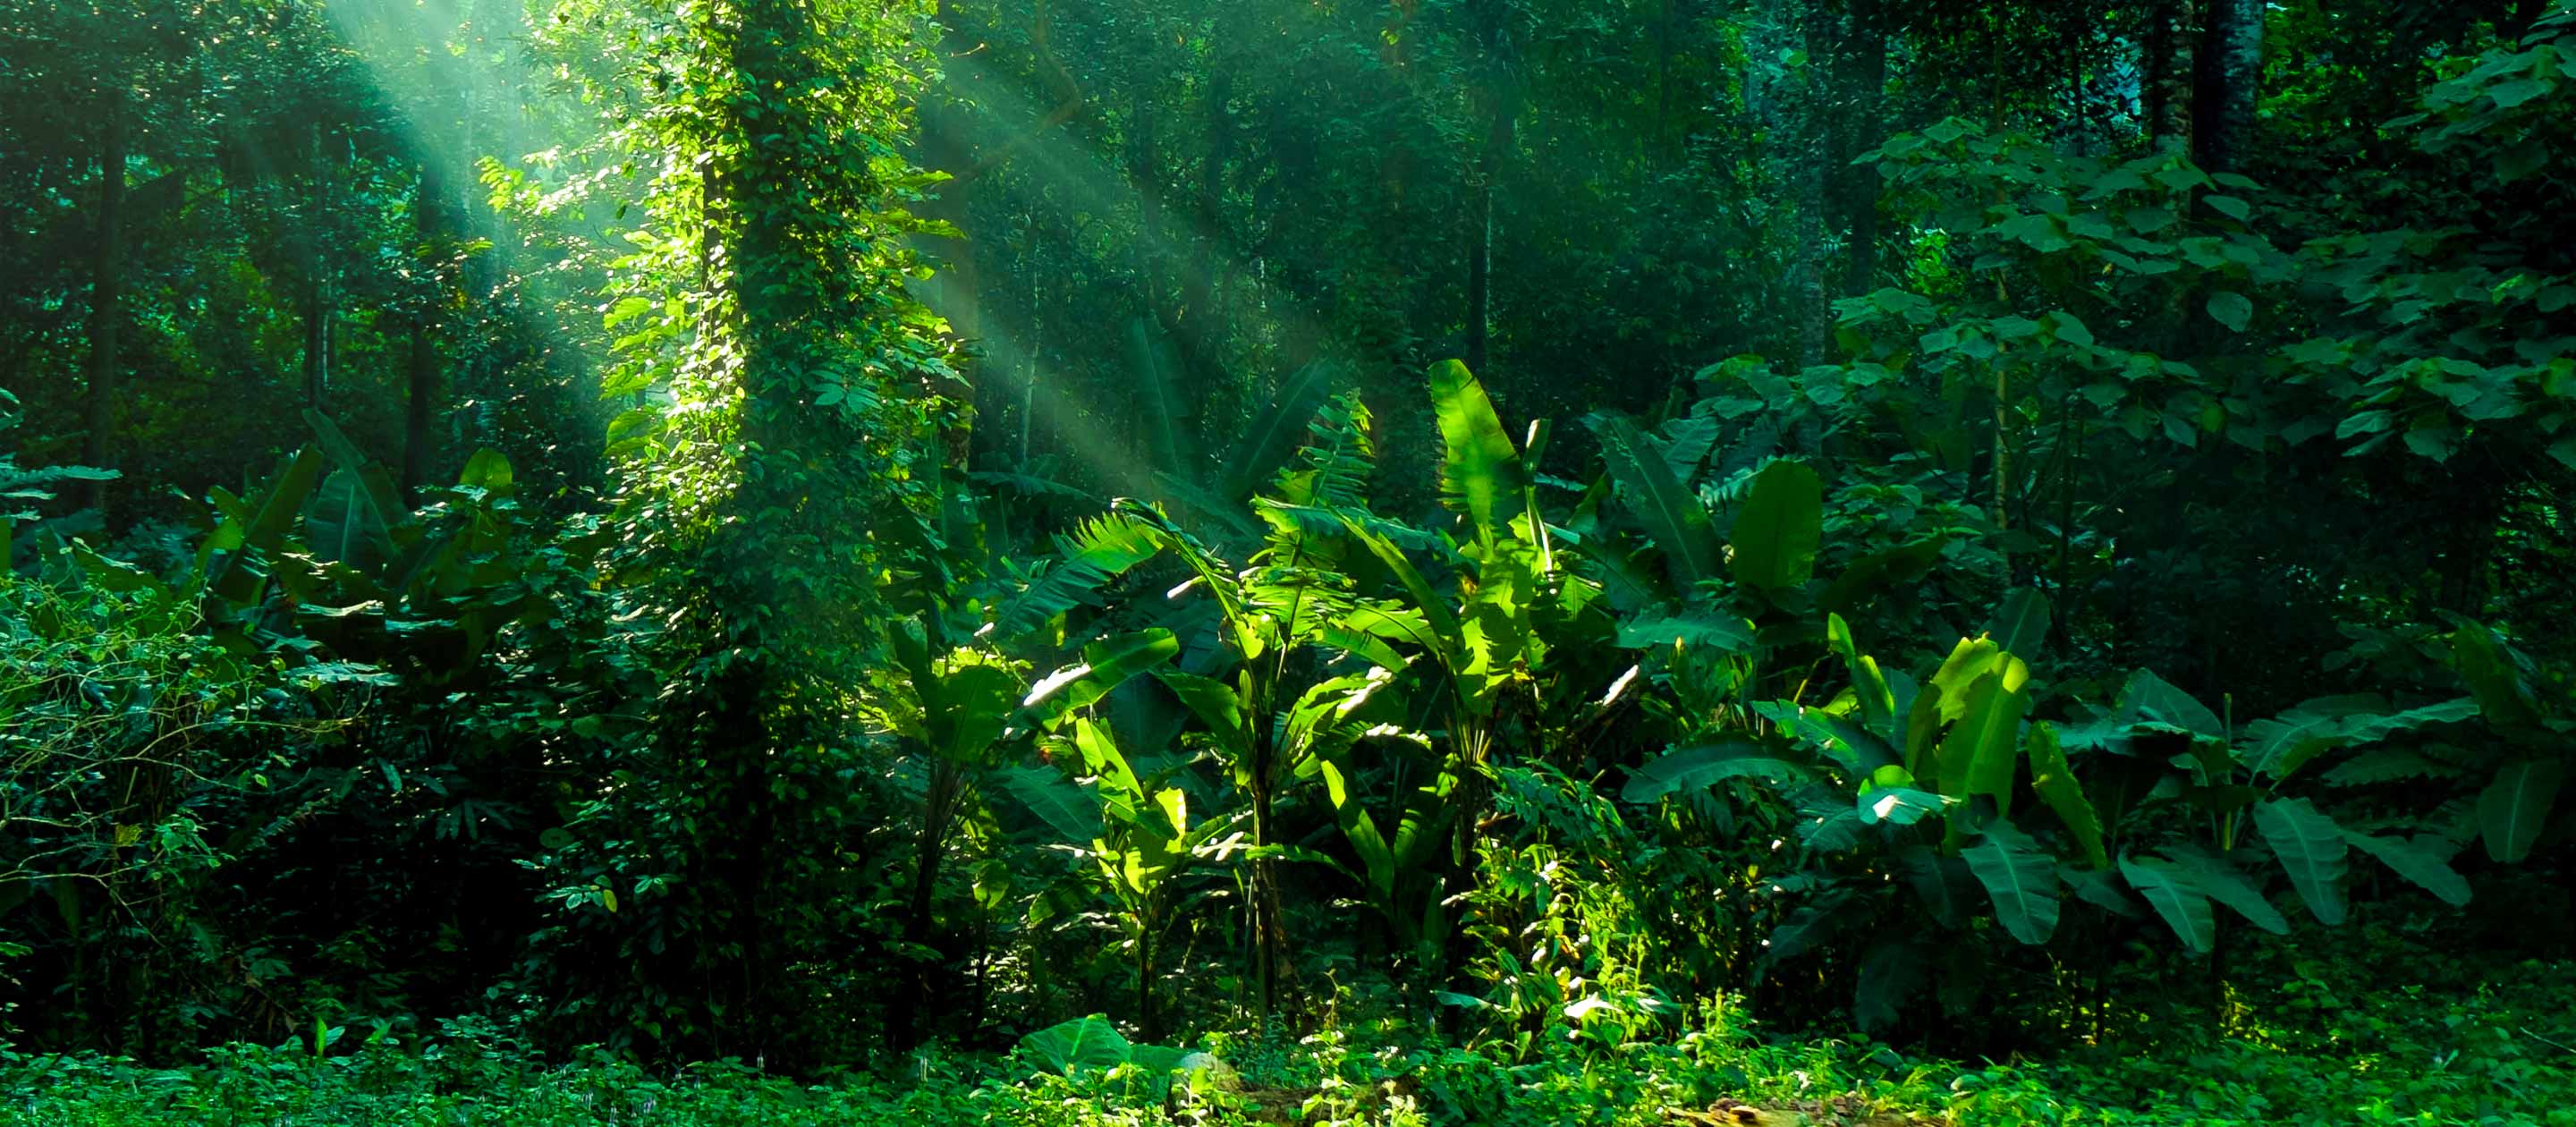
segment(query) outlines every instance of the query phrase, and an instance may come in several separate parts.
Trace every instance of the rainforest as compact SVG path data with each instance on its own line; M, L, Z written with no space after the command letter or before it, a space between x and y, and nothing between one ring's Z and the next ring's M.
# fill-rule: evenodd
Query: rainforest
M2349 1124L2576 1125L2576 0L0 0L0 1122L11 1125L1601 1127Z

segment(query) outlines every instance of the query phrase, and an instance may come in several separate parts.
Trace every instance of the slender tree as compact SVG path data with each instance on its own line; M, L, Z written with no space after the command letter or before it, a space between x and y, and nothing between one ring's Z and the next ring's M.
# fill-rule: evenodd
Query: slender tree
M107 89L99 155L98 204L93 254L82 461L92 466L107 466L110 454L119 358L118 354L122 276L123 216L127 159L125 91L112 83ZM104 513L107 502L105 482L91 482L87 502Z
M2193 141L2196 161L2210 171L2238 171L2247 157L2251 141L2261 76L2263 24L2266 6L2263 0L2210 0L2207 21L2197 56L2193 97Z

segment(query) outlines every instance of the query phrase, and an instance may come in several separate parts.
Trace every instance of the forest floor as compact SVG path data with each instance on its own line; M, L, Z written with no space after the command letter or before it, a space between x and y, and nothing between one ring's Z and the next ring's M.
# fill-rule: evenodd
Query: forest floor
M897 1124L1056 1127L1257 1124L1524 1127L1561 1124L1899 1127L2049 1124L2377 1124L2576 1125L2576 962L2459 958L2457 940L2373 924L2334 934L2271 941L2243 952L2235 978L2267 985L2198 994L2112 1015L2109 1034L2050 1056L1964 1064L1862 1040L1765 1036L1746 1029L1706 1029L1620 1045L1588 1045L1557 1030L1522 1055L1501 1046L1445 1047L1393 1021L1268 1044L1215 1035L1201 1042L1230 1063L1221 1082L1199 1072L1199 1092L1123 1069L1066 1078L1014 1057L918 1056L895 1077L863 1076L807 1086L727 1063L657 1071L603 1058L540 1064L483 1023L462 1023L419 1045L378 1044L317 1058L300 1047L226 1049L187 1069L0 1049L0 1123L38 1127L421 1125L760 1127Z

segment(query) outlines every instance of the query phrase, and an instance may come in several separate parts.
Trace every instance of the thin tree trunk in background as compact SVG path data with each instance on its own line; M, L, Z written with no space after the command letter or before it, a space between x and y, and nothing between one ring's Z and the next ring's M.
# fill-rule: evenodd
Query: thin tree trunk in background
M1826 211L1834 206L1828 196L1834 152L1837 147L1830 90L1823 89L1833 72L1828 67L1821 76L1812 71L1799 77L1794 93L1796 108L1790 144L1796 146L1786 157L1799 198L1794 202L1797 257L1792 280L1796 352L1801 368L1825 362L1832 313L1824 276L1827 256ZM1820 5L1810 8L1798 31L1810 61L1829 59L1835 46L1832 13Z
M125 93L120 87L108 90L106 117L100 155L99 209L92 272L93 285L88 329L89 347L81 461L87 466L106 467L113 420L112 410L118 372L118 338L121 292L121 223L127 159L125 131ZM85 503L105 515L107 499L106 482L88 482L85 491Z
M1471 372L1486 376L1492 312L1492 273L1491 252L1494 199L1503 164L1514 141L1514 108L1506 93L1508 52L1499 11L1491 3L1480 7L1485 54L1482 85L1486 129L1482 151L1475 164L1477 177L1468 222L1465 362Z
M2238 171L2251 144L2261 70L2264 0L2210 0L2207 22L2196 61L2193 103L2195 159L2209 171Z
M1486 370L1490 293L1491 174L1487 169L1480 172L1480 178L1467 222L1466 335L1464 347L1464 359L1469 371L1481 374Z
M2148 22L2144 39L2144 91L2146 124L2153 147L2160 152L2175 152L2190 149L2189 110L2193 57L2189 0L2153 0L2147 15Z
M302 236L305 252L300 307L304 332L303 372L306 406L318 412L325 409L330 360L330 311L324 279L323 219L326 197L326 166L321 129L317 123L310 134L310 180Z
M1845 165L1835 170L1843 185L1847 253L1842 290L1848 295L1864 294L1876 288L1879 176L1875 163L1848 164L1850 158L1876 149L1884 140L1884 89L1886 80L1887 34L1881 0L1850 0L1850 38L1839 57L1843 65L1845 94L1851 100Z
M1176 398L1186 412L1192 450L1207 449L1210 397L1224 375L1218 354L1224 328L1217 315L1217 272L1221 249L1224 184L1233 146L1231 119L1227 109L1231 96L1231 72L1222 60L1212 62L1203 110L1208 149L1202 168L1195 210L1193 253L1183 282L1178 337L1183 349L1183 383Z
M422 163L415 201L416 234L422 245L422 259L429 267L432 291L419 307L412 325L407 369L402 491L406 504L418 504L418 491L428 479L435 454L434 420L438 371L435 335L436 310L445 294L445 284L438 272L445 253L442 246L443 188L431 165Z

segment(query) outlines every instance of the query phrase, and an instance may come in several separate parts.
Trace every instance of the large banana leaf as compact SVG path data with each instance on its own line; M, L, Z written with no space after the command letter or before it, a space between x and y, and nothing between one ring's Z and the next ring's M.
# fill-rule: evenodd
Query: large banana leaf
M1811 578L1822 540L1822 482L1814 470L1798 462L1774 461L1758 473L1729 533L1733 574L1740 584L1765 591L1801 587Z
M1164 664L1179 652L1179 642L1170 630L1157 627L1101 639L1083 647L1082 661L1059 670L1034 685L1021 703L1027 709L1047 705L1049 711L1058 713L1094 704L1132 676Z
M251 557L274 555L292 529L319 479L326 459L317 447L305 447L283 464L247 520L230 519L208 541L230 545L219 560L207 560L209 590L235 607L246 607L259 599L262 577L252 569Z
M1432 367L1429 377L1430 395L1443 444L1442 491L1445 500L1468 517L1479 541L1491 541L1522 502L1527 481L1525 469L1485 390L1463 364L1450 359Z
M2042 723L2033 725L2024 747L2032 774L2031 789L2054 811L2083 851L2087 861L2097 870L2109 867L2101 819L2075 779L2052 725Z
M2177 843L2163 851L2190 874L2197 887L2215 901L2225 905L2257 926L2276 934L2288 934L2289 923L2244 873L2225 858L2195 843Z
M2191 952L2204 955L2214 948L2216 929L2215 916L2208 896L2187 871L2173 862L2158 858L2124 858L2119 859L2119 870L2133 888L2142 894Z
M1600 440L1610 476L1626 494L1627 503L1650 540L1661 550L1676 588L1687 598L1699 583L1718 575L1724 551L1705 509L1631 421L1621 415L1602 413L1587 418Z
M2465 878L2449 865L2445 856L2420 839L2413 841L2346 831L2345 838L2352 846L2377 859L2404 878L2454 906L2465 905L2471 898L2471 890Z
M2563 765L2548 760L2525 760L2506 764L2480 796L2476 808L2482 840L2490 857L2501 863L2519 863L2529 855L2540 834L2564 775Z
M2049 629L2051 619L2050 605L2046 597L2034 588L2020 587L2009 592L1987 626L1987 633L2004 650L2027 658L2037 656Z
M2347 915L2340 882L2344 874L2348 843L2343 830L2308 800L2273 798L2257 804L2253 812L2254 822L2266 843L2270 845L2296 891L2321 923L2338 925Z
M1179 365L1174 345L1148 317L1139 316L1130 321L1127 342L1130 368L1136 381L1152 468L1159 472L1188 476L1183 435L1187 433L1183 400L1178 393Z
M1799 764L1779 758L1760 745L1742 740L1679 747L1632 771L1621 796L1631 803L1648 804L1675 793L1698 790L1732 778L1755 777L1790 783L1813 777L1813 772Z
M1994 904L1999 922L2017 941L2033 945L2044 944L2053 933L2059 919L2058 881L2055 864L2030 838L2008 822L1999 820L1989 825L1978 842L1962 852L1972 872L1985 887Z

